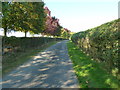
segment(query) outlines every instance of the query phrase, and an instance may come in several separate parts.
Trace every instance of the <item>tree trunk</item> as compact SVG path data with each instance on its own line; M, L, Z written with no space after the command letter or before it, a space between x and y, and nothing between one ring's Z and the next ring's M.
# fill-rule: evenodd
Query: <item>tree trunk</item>
M8 27L4 28L4 36L7 36L7 28Z
M27 31L25 31L25 37L27 37Z

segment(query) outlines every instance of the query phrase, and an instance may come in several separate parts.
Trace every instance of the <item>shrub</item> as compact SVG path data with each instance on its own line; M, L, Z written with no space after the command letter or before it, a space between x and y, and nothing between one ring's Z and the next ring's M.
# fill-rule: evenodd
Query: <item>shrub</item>
M99 62L104 62L106 67L109 70L107 71L111 71L114 67L115 68L119 69L120 67L120 61L118 55L118 41L120 38L119 36L120 34L118 27L118 26L120 19L116 20L114 20L114 21L103 24L102 25L86 31L77 33L72 36L71 40L76 44L85 52L91 56L91 57L95 59Z
M11 36L13 37L3 37L2 40L3 44L2 42L3 50L4 53L4 49L9 48L9 47L13 49L12 51L14 52L15 51L23 51L27 50L31 48L36 48L45 44L52 41L64 40L60 38L55 38L41 37L33 37L35 38L31 37L26 37L28 38L21 37L17 37ZM7 51L9 51L8 49Z

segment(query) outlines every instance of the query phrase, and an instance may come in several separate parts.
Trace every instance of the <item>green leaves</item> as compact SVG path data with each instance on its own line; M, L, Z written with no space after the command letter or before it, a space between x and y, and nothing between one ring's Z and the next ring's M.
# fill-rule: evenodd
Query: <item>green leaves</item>
M83 54L83 50L82 52L80 47L79 49L74 43L70 42L67 43L68 48L68 52L71 59L73 63L73 67L77 76L79 83L80 88L118 88L119 86L119 80L118 80L114 77L116 73L119 70L117 69L112 70L112 71L114 74L114 76L113 76L105 71L103 67L105 66L101 64L94 61L88 56L84 53Z
M12 2L14 3L3 2L2 5L3 8L2 9L3 13L2 11L3 15L2 19L3 25L2 25L6 34L7 32L7 30L10 29L16 31L28 32L32 32L36 34L41 33L43 31L45 22L45 18L44 9L43 10L44 3L42 2Z
M73 35L71 39L75 43L80 47L88 54L90 54L90 56L100 62L104 62L106 63L106 67L108 67L108 71L113 68L120 68L120 67L115 65L115 64L119 62L118 59L118 50L117 52L118 46L119 35L118 32L118 23L120 20L119 18L118 20L114 20L114 21L103 24L102 25L86 31L77 33Z

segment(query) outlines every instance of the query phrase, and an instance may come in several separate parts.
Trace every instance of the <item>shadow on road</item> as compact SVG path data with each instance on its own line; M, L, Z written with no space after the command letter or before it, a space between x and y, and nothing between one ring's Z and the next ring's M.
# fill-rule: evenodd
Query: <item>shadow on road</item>
M69 58L67 50L66 41L63 41L56 44L35 56L29 61L19 67L15 70L11 72L11 73L4 77L3 78L3 82L1 82L4 89L5 88L53 88L64 87L62 88L69 87L67 88L74 87L72 88L78 87L78 82L75 75L73 70L72 67L72 63L70 59Z

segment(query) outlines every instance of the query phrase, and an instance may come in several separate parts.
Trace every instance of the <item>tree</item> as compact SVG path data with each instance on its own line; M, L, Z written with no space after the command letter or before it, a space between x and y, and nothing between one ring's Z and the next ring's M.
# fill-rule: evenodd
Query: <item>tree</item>
M61 34L61 30L63 27L59 25L60 26L56 26L58 27L56 28L53 35L59 37Z
M46 16L44 12L43 6L44 8L44 3L42 2L36 2L38 3L34 2L33 3L33 12L36 12L32 14L34 15L30 15L33 16L31 18L31 22L34 24L32 24L34 28L31 29L33 29L32 32L36 34L38 34L42 32L45 28L45 23L46 17L45 19Z
M71 35L71 31L65 28L62 28L61 31L61 37L67 39L69 39Z
M46 16L46 25L45 25L46 27L45 27L45 30L43 31L43 34L50 35L50 36L59 36L60 33L60 30L61 30L61 26L59 25L59 20L57 18L49 16L48 15L51 15L49 14ZM48 12L49 13L49 12Z
M10 21L11 23L10 15L11 11L10 10L10 3L8 2L2 2L2 27L4 30L4 36L7 36L7 32L11 25L11 24Z
M41 33L44 29L45 23L45 19L44 8L43 10L44 3L42 2L14 2L10 3L4 2L2 6L3 6L3 26L5 35L5 37L8 29L8 28L15 31L20 31L25 33L25 38L27 33L27 32L31 32L36 34Z

